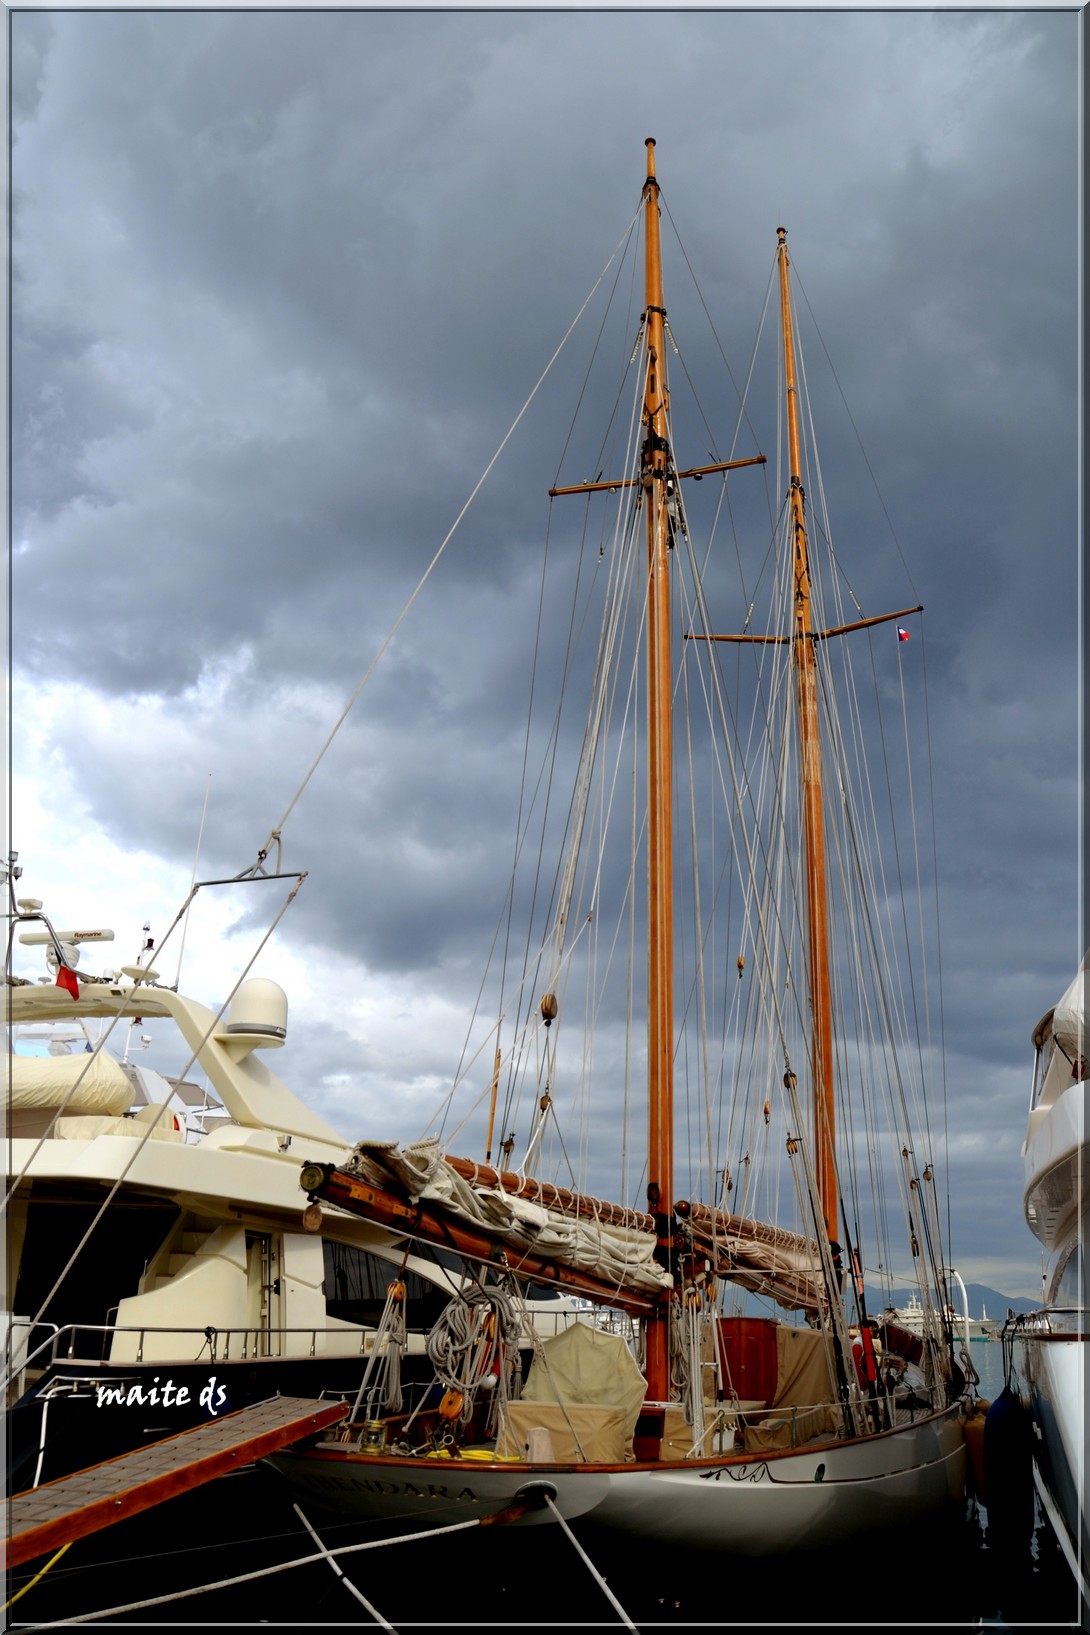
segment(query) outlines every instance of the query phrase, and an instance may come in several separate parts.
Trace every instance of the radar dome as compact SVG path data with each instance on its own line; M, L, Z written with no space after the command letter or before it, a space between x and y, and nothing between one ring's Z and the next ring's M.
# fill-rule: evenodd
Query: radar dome
M274 981L262 978L251 978L240 986L230 1007L224 1033L229 1039L241 1036L257 1037L268 1046L282 1045L286 1037L287 1017L287 998L283 989Z

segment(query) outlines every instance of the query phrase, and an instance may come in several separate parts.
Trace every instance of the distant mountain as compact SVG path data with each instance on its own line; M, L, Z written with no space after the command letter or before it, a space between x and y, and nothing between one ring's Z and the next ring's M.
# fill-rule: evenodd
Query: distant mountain
M989 1320L1002 1321L1010 1310L1019 1315L1036 1310L1041 1302L1023 1297L1008 1296L988 1286L969 1282L966 1286L970 1317L979 1319L985 1310ZM892 1304L900 1308L907 1304L913 1292L910 1286L892 1289ZM960 1310L960 1294L955 1285L951 1297L954 1307Z
M1021 1297L1012 1297L980 1283L968 1283L966 1287L970 1317L978 1321L985 1310L989 1321L1001 1323L1006 1319L1008 1311L1021 1314L1037 1310L1042 1301ZM756 1316L769 1314L770 1306L753 1294L742 1293L739 1304L730 1308L744 1315ZM876 1317L885 1306L886 1295L879 1285L867 1283L866 1294L869 1314ZM895 1286L890 1293L889 1302L896 1308L902 1308L908 1304L915 1290L910 1286ZM961 1307L960 1292L954 1284L951 1292L952 1304L960 1312Z

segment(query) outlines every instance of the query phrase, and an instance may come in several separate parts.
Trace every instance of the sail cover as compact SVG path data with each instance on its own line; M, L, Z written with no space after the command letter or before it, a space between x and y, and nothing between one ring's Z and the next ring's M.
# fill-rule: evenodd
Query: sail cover
M415 1203L424 1202L523 1251L593 1274L597 1279L624 1289L652 1292L673 1287L673 1278L654 1260L655 1233L589 1216L564 1213L498 1187L472 1185L445 1160L435 1139L428 1139L402 1148L394 1141L365 1141L357 1144L345 1171L387 1186L393 1179Z
M815 1240L752 1218L730 1214L682 1199L675 1206L677 1213L689 1224L695 1245L707 1256L717 1274L755 1293L770 1295L783 1309L818 1312L824 1304L824 1281L820 1252Z

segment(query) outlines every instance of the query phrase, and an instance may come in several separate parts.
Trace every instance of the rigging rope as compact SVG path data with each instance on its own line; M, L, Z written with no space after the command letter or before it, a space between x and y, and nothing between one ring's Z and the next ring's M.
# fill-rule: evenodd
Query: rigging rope
M347 1576L336 1559L335 1552L329 1550L298 1504L293 1504L293 1509L336 1576L345 1588L368 1612L381 1627L392 1635L396 1635L396 1630Z
M34 1588L59 1559L64 1555L73 1541L69 1540L60 1547L28 1582L12 1595L3 1605L2 1610L6 1610L12 1606L30 1590Z
M628 234L628 229L608 259L530 392L469 495L396 620L381 643L371 663L348 700L288 804L279 822L271 832L269 839L259 853L259 859L265 855L274 838L278 840L281 832L336 736L387 650L498 460L526 413L604 279Z
M426 1351L439 1383L462 1399L456 1416L464 1425L471 1417L479 1389L486 1388L499 1393L499 1401L506 1402L508 1370L512 1356L517 1357L522 1330L522 1310L509 1291L497 1284L476 1284L451 1299L427 1336Z
M371 1353L349 1416L349 1422L354 1422L367 1395L372 1375L377 1367L381 1374L381 1392L383 1405L390 1414L399 1414L402 1407L401 1364L407 1345L405 1285L399 1277L388 1286L386 1302L373 1341Z

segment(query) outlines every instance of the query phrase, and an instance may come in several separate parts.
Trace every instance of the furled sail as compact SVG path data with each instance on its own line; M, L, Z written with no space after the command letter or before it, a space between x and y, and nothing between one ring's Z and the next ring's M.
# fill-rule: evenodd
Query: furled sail
M454 1243L443 1230L464 1227L484 1242L519 1252L519 1259L507 1263L523 1275L547 1275L550 1267L567 1268L586 1277L585 1292L621 1304L645 1303L673 1287L673 1278L654 1258L656 1240L652 1217L471 1160L443 1155L435 1139L405 1146L386 1140L359 1142L341 1171L308 1189L353 1210L398 1224L394 1214L383 1212L383 1199L401 1198L420 1212L411 1221L403 1204L400 1211L404 1224L419 1236ZM818 1311L823 1303L820 1250L812 1239L754 1220L682 1201L676 1210L691 1234L693 1248L708 1258L717 1275L775 1299L784 1309ZM352 1181L365 1183L365 1195Z
M680 1199L675 1207L678 1215L689 1224L695 1245L707 1256L717 1274L755 1292L771 1296L782 1308L817 1312L824 1302L824 1282L819 1247L811 1238L747 1217L726 1213Z
M325 1165L304 1169L303 1189L348 1209L426 1239L488 1258L493 1247L506 1249L508 1269L524 1277L549 1276L555 1267L566 1286L583 1289L590 1297L631 1309L642 1310L673 1288L673 1278L655 1259L656 1237L649 1217L540 1183L524 1182L468 1160L445 1158L434 1139L401 1147L394 1141L359 1142L342 1169L330 1173ZM503 1181L517 1181L526 1196L506 1189Z

